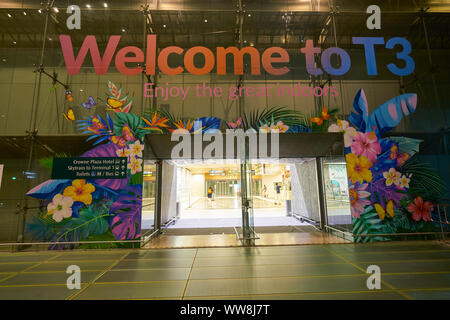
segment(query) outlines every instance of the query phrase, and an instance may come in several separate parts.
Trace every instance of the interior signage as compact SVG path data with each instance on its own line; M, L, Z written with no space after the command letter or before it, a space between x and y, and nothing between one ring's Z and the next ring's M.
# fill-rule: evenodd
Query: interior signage
M216 67L217 75L223 75L227 73L226 59L227 55L232 55L234 59L234 75L240 75L244 74L244 55L248 55L250 59L250 74L255 75L261 75L261 66L269 74L279 76L290 72L289 68L284 64L289 63L290 59L288 52L280 47L269 47L261 53L256 47L248 46L240 49L236 47L217 47L214 53L211 49L201 46L196 46L186 50L177 46L169 46L157 51L157 35L148 35L146 52L135 46L129 46L121 48L116 52L121 38L118 34L110 37L103 55L101 57L95 35L86 36L76 58L70 35L59 35L60 42L67 70L70 75L75 75L79 73L88 52L90 52L96 75L106 74L114 55L116 70L125 75L137 75L144 72L148 75L154 75L157 67L163 73L167 75L176 75L185 72L195 75L204 75L209 73ZM407 76L414 71L415 63L410 55L412 48L410 43L406 38L394 37L387 40L383 37L352 37L352 44L362 46L365 54L367 74L373 76L378 75L375 51L375 46L383 46L388 50L396 49L396 56L397 60L387 65L388 70L398 76ZM350 69L351 65L350 56L343 48L333 47L323 50L319 47L314 46L313 40L307 40L305 46L299 50L305 55L307 72L312 75L319 75L325 72L335 76L345 75ZM168 59L170 55L176 55L183 56L183 65L169 66ZM194 65L194 59L195 55L203 55L203 66ZM331 65L331 59L333 55L340 57L340 67ZM129 67L127 63L145 64L145 71L141 66ZM315 65L317 55L320 55L321 67Z
M64 158L54 158L52 170L52 179L123 179L127 177L127 157L107 157L85 158L74 158L66 157Z

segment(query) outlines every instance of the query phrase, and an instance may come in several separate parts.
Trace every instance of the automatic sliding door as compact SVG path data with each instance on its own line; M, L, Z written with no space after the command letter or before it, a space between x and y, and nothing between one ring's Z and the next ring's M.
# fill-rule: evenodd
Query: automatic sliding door
M253 173L251 160L249 157L249 141L245 138L245 152L241 154L241 191L242 213L242 241L245 246L251 246L255 244L256 234L254 230L254 217L253 186L252 180Z

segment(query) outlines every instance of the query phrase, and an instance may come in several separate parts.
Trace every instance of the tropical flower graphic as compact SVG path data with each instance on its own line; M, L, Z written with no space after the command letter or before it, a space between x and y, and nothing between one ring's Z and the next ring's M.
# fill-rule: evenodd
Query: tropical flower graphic
M386 186L391 186L392 184L397 185L399 185L400 181L401 173L395 170L397 169L394 168L390 168L389 171L385 172L383 172L383 175L386 180L385 182Z
M289 130L289 126L288 126L283 123L283 121L280 121L275 124L272 123L270 127L270 130L273 131L283 133Z
M141 141L137 140L134 144L131 144L128 146L131 157L132 156L142 157L142 152L144 148L144 145L139 142Z
M424 202L421 196L417 196L412 203L409 204L407 208L410 213L412 213L412 216L413 220L418 221L422 220L427 221L431 221L431 211L433 207L432 203L428 202Z
M349 121L341 120L337 119L337 124L333 124L329 126L328 131L329 132L337 132L344 133L344 139L345 147L349 147L352 145L353 139L357 134L357 133L356 129L350 126L348 122Z
M357 133L353 140L353 142L351 145L351 152L359 156L365 156L368 160L372 162L372 163L376 161L377 155L381 153L381 147L376 136L374 131L370 132L365 132L367 133L357 132Z
M361 182L365 181L369 182L372 181L372 173L369 169L373 164L364 156L358 157L354 154L351 153L346 155L347 167L348 174L353 184L357 181Z
M404 188L409 188L410 176L409 178L405 175L404 175L400 178L399 183L399 185Z
M173 123L176 128L177 129L169 129L172 133L179 134L189 134L191 131L194 125L194 120L187 120L186 124L185 122L184 124L183 121L179 120Z
M57 222L59 222L63 220L63 218L68 218L72 216L72 208L71 208L74 202L72 198L70 197L64 196L60 194L56 194L53 198L52 202L47 205L47 210L49 215L52 215L53 219Z
M69 197L74 201L79 201L84 203L88 205L92 203L92 194L95 190L95 189L94 185L88 183L83 179L77 179L72 181L72 186L70 186L66 187L63 193L64 196Z
M351 211L352 217L355 217L360 218L360 214L364 212L364 206L370 204L370 202L367 198L371 195L368 191L364 191L367 189L368 185L367 183L362 184L356 183L349 188Z
M142 159L137 158L133 157L132 157L130 162L128 164L128 169L132 170L131 171L131 174L135 174L142 171Z
M259 131L263 133L268 133L270 129L268 125L266 124L262 125L264 126L259 127Z
M161 117L161 114L157 112L154 112L151 117L151 119L148 119L144 117L141 117L143 121L148 125L145 127L139 128L141 129L152 130L162 132L162 128L166 128L169 126L165 123L169 120L167 117Z
M270 128L268 125L269 124L265 124L259 128L259 131L265 133L274 132L283 133L289 130L289 126L286 125L282 122L284 121L280 121L275 124L274 123L270 124Z

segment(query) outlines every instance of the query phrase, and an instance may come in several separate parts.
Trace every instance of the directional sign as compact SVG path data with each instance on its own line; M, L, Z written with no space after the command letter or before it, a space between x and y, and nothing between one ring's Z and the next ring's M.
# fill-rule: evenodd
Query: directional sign
M122 179L127 177L127 157L97 157L93 158L53 158L52 179Z

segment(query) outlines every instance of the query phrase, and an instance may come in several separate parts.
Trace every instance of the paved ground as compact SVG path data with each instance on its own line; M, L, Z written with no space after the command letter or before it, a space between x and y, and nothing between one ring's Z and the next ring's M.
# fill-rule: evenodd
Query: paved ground
M340 244L243 248L218 248L142 250L118 250L55 252L0 253L0 299L390 299L450 299L450 247L431 242L396 242L367 245ZM365 271L368 265L378 264L382 272L382 289L369 291L366 286L367 275ZM78 265L82 271L82 289L73 291L68 290L65 283L68 276L65 271L69 265Z

